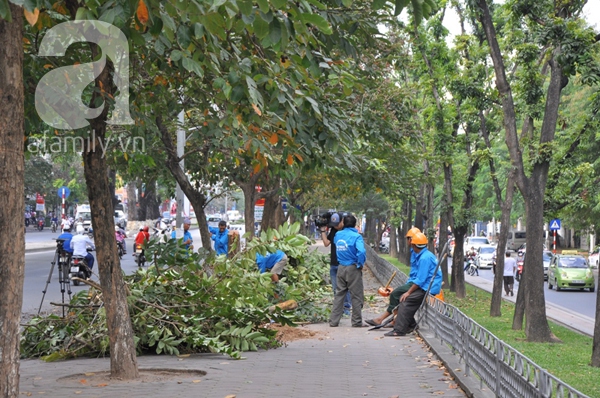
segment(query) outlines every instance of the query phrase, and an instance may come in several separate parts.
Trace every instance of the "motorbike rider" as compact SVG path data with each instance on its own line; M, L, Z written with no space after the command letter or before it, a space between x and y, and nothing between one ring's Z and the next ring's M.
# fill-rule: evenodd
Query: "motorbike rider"
M135 239L135 245L142 245L142 247L149 241L150 237L149 231L149 227L147 226L142 227L144 228L141 227ZM135 252L133 254L135 257ZM143 250L142 253L143 255Z
M126 233L126 232L117 225L115 227L115 236L117 243L121 245L123 249L123 254L126 254L126 243L125 238L127 238Z
M466 256L466 263L464 269L465 272L469 267L470 261L472 261L475 266L475 268L477 276L478 276L478 269L477 264L475 260L477 255L477 252L473 246L472 246L470 250L467 251Z
M84 223L83 218L80 216L75 224L76 226L76 232L79 233L80 231L85 232Z
M73 250L70 245L72 240L73 236L70 231L70 227L67 227L63 229L63 233L58 236L56 240L64 240L63 245L63 250L69 254L69 255L73 255Z
M79 230L75 236L71 239L70 246L73 250L73 256L78 256L85 257L85 261L90 271L92 270L94 262L94 258L92 254L86 251L88 246L93 250L95 250L94 244L88 236L84 234L84 230Z
M53 213L51 219L51 224L56 226L57 228L58 224L58 219L55 213Z

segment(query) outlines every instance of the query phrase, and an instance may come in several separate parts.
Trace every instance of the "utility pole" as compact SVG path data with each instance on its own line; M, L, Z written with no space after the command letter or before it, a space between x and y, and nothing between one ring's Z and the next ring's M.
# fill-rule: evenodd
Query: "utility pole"
M183 217L182 213L184 206L184 194L178 182L176 188L176 199L177 205L176 220L177 236L178 238L183 236L181 232L183 230L182 226L183 222ZM186 138L186 133L184 129L184 112L183 110L179 113L178 118L179 124L177 130L177 155L179 158L183 157ZM184 158L178 163L185 174L184 163Z

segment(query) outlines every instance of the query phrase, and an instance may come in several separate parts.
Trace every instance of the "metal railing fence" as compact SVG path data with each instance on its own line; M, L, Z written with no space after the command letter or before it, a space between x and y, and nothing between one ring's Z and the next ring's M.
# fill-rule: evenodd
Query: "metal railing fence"
M421 324L425 323L441 342L450 346L454 354L459 356L465 367L465 375L475 373L479 378L496 396L506 398L590 398L552 375L515 349L501 340L492 333L467 316L455 307L430 296L427 305L423 306L417 318ZM367 248L368 266L382 284L387 281L394 271L399 271L390 286L396 287L407 281L407 276L387 261L379 257L373 249Z

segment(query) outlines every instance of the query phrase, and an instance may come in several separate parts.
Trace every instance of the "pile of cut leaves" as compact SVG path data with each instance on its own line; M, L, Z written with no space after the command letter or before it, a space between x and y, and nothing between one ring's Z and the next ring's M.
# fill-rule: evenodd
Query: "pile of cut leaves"
M129 308L138 353L152 352L178 355L197 352L223 353L239 359L243 351L274 347L279 345L274 331L265 327L272 322L288 325L303 321L314 322L326 319L331 299L330 287L325 284L325 276L328 272L327 262L323 255L309 249L309 239L299 234L299 224L281 226L278 230L269 230L247 243L247 248L230 259L205 252L189 254L182 246L181 240L152 244L147 250L147 257L155 260L150 266L125 277ZM83 356L108 354L109 340L101 289L97 286L77 293L72 300L68 315L64 319L54 315L33 318L27 324L22 335L21 352L22 357L40 357L49 360ZM290 262L278 284L271 282L270 273L259 274L255 260L257 253L265 254L281 250L287 254ZM287 300L295 300L299 306L293 311L286 311L274 305Z

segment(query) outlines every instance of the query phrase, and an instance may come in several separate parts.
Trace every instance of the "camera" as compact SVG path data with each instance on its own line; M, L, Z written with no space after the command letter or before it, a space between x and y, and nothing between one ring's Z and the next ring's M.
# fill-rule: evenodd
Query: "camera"
M328 226L329 223L331 219L331 217L333 213L329 212L322 214L313 216L314 222L316 227L319 227L317 228Z

